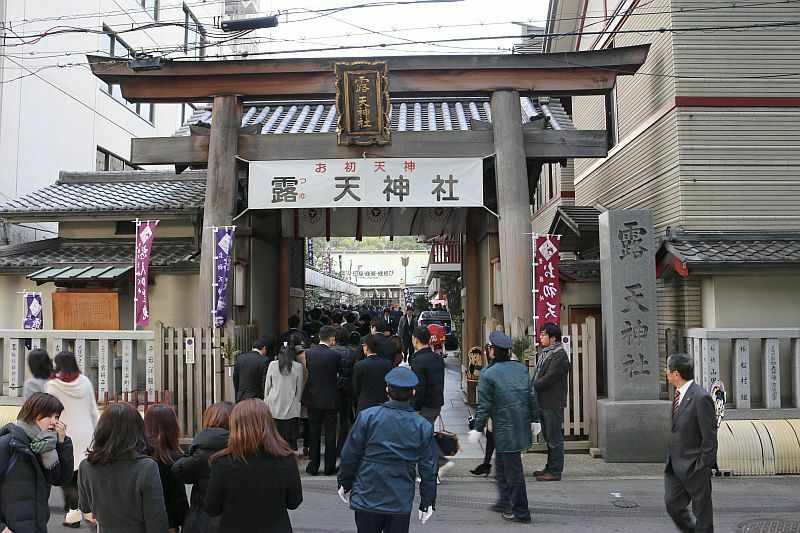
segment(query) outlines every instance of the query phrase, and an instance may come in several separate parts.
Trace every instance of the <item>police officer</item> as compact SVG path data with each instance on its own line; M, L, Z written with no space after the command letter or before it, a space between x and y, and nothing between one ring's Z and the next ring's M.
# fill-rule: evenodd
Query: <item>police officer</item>
M413 501L416 470L420 478L420 493L419 518L423 524L432 516L435 504L437 464L433 429L430 423L415 412L410 404L418 378L408 367L396 367L386 375L387 391L390 400L384 404L366 409L360 412L342 450L338 480L340 498L355 511L355 520L358 533L408 533Z
M528 371L520 362L510 359L513 340L501 332L493 331L489 338L489 353L495 362L480 373L478 388L478 407L474 422L474 430L470 431L468 439L471 443L476 443L489 417L492 421L492 431L496 452L496 478L499 497L492 509L502 514L505 520L530 524L531 518L520 454L532 446L531 423L539 420L536 394L531 383Z

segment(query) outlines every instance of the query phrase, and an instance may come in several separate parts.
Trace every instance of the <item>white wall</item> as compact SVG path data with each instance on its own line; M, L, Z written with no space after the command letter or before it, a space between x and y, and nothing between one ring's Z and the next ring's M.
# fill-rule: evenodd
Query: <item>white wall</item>
M800 326L800 274L771 274L755 271L753 275L718 275L705 278L702 285L703 313L702 325L706 328L775 328Z

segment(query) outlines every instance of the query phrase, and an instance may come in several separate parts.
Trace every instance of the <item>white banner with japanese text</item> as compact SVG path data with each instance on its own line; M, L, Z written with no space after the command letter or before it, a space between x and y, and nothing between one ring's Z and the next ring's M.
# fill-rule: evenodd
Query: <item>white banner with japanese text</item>
M483 206L483 163L481 158L399 158L395 159L343 159L251 162L249 178L249 209L345 207L383 208L388 207L434 207Z

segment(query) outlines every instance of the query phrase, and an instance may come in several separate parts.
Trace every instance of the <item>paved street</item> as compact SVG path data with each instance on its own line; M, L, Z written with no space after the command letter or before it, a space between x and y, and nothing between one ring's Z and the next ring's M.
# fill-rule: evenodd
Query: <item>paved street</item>
M412 531L462 532L469 531L493 532L535 527L557 532L585 531L676 532L663 508L663 484L659 476L575 476L569 464L577 462L569 455L564 480L556 483L528 482L528 493L533 512L533 523L529 526L505 523L499 516L488 509L494 500L494 486L491 478L466 477L466 465L458 464L455 475L440 485L437 512L425 527L413 522ZM731 478L714 480L714 494L716 530L720 532L734 532L737 524L754 519L788 519L800 522L800 477ZM303 478L304 503L290 515L296 532L350 532L355 530L352 513L335 495L336 485L334 478ZM60 490L54 488L51 506L54 513L49 532L75 531L61 527ZM621 493L621 500L637 504L634 508L615 507L612 492ZM652 464L637 468L627 467L623 473L630 474L632 470L653 470ZM582 466L592 465L596 460L580 459Z
M461 434L462 450L455 459L456 465L439 487L437 513L425 527L413 521L411 531L461 532L478 531L485 533L535 527L557 532L589 531L594 532L676 532L664 509L663 500L663 464L609 464L583 453L567 455L563 480L559 482L535 482L531 476L527 486L533 514L532 525L510 524L488 509L495 500L495 489L492 477L475 478L467 471L481 462L483 454L482 444L469 445L466 441L468 408L464 404L458 387L459 363L454 357L447 357L446 404L443 415L447 429ZM800 476L774 476L770 477L741 477L714 479L715 527L718 532L737 532L737 525L750 520L786 519L800 522ZM350 532L355 530L352 512L337 498L335 477L310 477L304 473L305 460L300 466L303 479L304 503L290 515L296 532ZM52 517L49 532L75 531L61 526L61 491L54 487L51 501ZM525 471L528 476L544 464L544 454L529 453L523 456Z

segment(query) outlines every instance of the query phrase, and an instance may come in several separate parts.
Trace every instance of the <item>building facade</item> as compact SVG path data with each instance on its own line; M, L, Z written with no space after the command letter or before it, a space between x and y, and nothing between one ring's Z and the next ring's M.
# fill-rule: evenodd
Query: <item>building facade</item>
M579 224L568 224L570 205L589 213L606 210L647 209L654 214L658 268L659 349L661 356L688 349L679 333L687 328L798 328L800 317L796 303L800 297L800 153L797 149L800 129L799 33L796 26L779 26L786 20L796 20L800 10L795 4L734 6L699 0L660 0L644 3L633 0L551 0L549 16L547 52L581 51L651 43L649 57L637 75L618 79L614 92L606 96L577 96L567 103L577 127L608 130L608 158L573 160L541 171L533 220L534 231L543 233L560 228L578 239L570 251L584 258L597 258L596 229L576 233ZM783 407L794 405L790 368L792 353L788 339L781 341L781 392ZM732 379L730 342L721 343L722 377ZM753 405L764 403L761 381L754 373ZM765 369L761 346L753 342L753 367Z
M115 0L58 2L1 0L0 7L4 52L0 58L0 191L3 203L51 184L62 171L123 171L138 168L130 163L131 138L170 135L193 115L193 106L189 104L130 103L123 97L119 86L106 84L95 77L88 68L84 54L91 53L127 58L156 50L168 52L167 57L201 59L207 53L233 50L227 45L215 46L214 20L230 12L232 16L252 12L254 1L231 0L205 3L176 0ZM0 221L0 245L57 236L57 224L32 221L11 226Z

